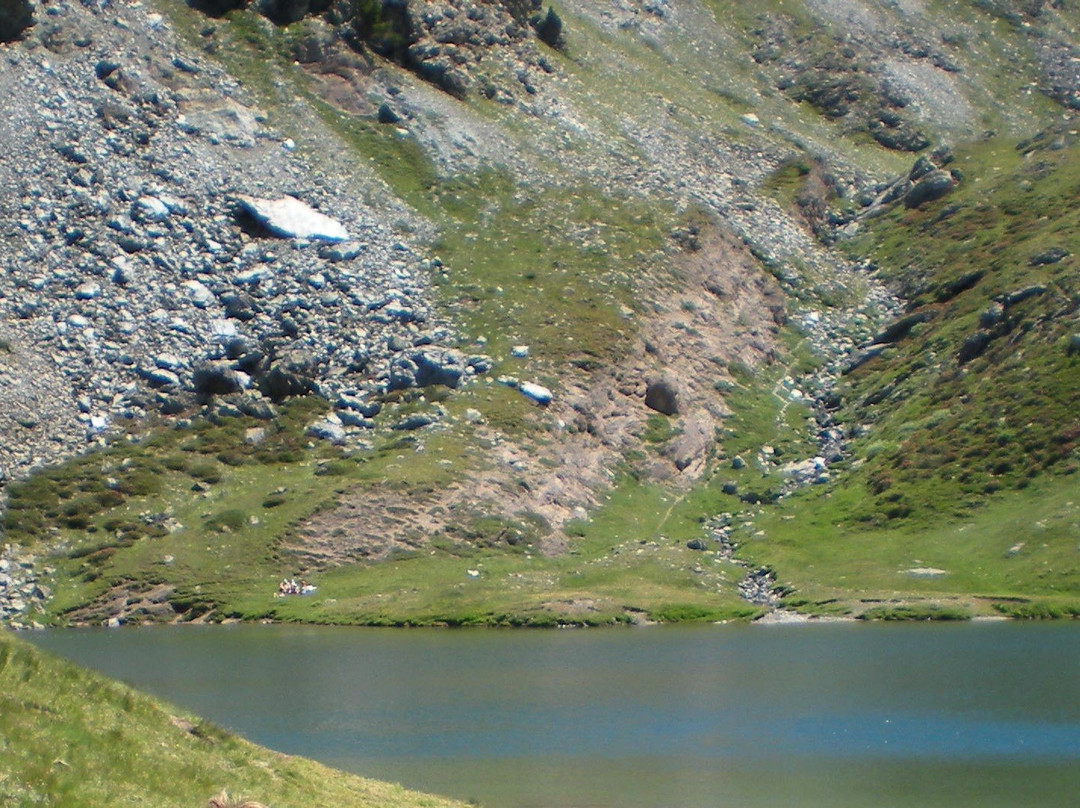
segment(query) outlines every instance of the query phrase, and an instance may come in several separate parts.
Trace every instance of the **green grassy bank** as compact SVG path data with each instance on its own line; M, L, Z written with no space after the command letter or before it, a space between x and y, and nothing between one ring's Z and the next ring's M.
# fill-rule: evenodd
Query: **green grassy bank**
M461 803L412 792L398 786L353 776L304 759L276 753L250 743L185 712L42 652L9 634L0 631L0 804L14 808L48 805L57 808L85 808L148 805L179 808L198 808L225 788L234 797L242 796L278 808L366 806L373 808L449 808Z

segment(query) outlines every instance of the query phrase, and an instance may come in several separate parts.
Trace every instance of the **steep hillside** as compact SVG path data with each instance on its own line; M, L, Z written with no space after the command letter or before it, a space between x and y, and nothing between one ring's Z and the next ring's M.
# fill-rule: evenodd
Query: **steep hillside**
M875 616L1076 612L1076 523L1069 487L1076 464L1077 339L1073 194L1078 10L1069 3L911 2L587 2L551 8L525 2L199 4L161 1L156 9L54 4L6 50L0 80L16 103L1 126L19 159L0 162L6 201L1 373L18 383L5 387L7 495L4 613L14 622L267 618L323 622L555 624L747 617L775 607ZM288 193L347 229L293 238L260 219L263 203ZM274 597L282 577L308 578L319 587L312 597Z
M449 808L460 804L339 772L315 763L257 747L203 720L51 656L4 632L0 634L0 769L0 797L7 806L115 806L147 803L181 808L202 805L225 789L235 797L275 806L321 806L358 805L391 808Z

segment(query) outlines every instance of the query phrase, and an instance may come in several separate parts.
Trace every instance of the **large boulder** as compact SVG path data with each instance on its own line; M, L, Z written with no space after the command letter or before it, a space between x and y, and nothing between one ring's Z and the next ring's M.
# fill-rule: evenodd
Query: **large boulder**
M260 387L263 393L274 401L282 401L287 398L308 393L314 388L317 364L310 353L301 349L294 349L272 363L268 371L260 380Z
M226 395L239 392L247 388L250 383L250 377L241 371L235 370L229 362L215 361L208 361L197 366L193 373L193 387L196 393L203 395Z
M333 242L347 241L350 237L344 226L336 220L314 209L302 201L291 196L286 196L273 200L243 195L238 195L238 216L244 223L252 220L271 234L284 238L306 239Z
M906 337L917 324L927 322L933 318L934 314L933 310L923 310L905 316L888 325L874 338L873 344L890 344L898 342Z
M260 0L258 7L260 12L279 25L286 25L303 19L312 9L313 3L309 0Z
M234 9L243 7L248 4L248 0L193 0L191 5L204 13L214 16L221 16Z
M664 415L672 416L678 414L679 409L677 388L673 382L666 378L659 378L648 381L644 404L649 408Z
M940 198L951 192L956 185L956 179L951 172L941 169L937 169L923 176L907 193L904 197L904 205L908 208L917 208L926 203Z
M10 42L19 38L24 30L33 24L33 7L29 0L0 0L0 42Z

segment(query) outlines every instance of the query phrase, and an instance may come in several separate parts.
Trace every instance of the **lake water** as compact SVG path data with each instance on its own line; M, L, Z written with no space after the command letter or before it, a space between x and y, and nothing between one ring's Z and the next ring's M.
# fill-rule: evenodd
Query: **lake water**
M1080 802L1080 625L987 623L955 625L887 625L709 626L570 631L424 630L249 626L47 631L28 635L36 644L173 701L270 748L311 757L343 769L500 808L718 808L722 806L1011 806L1065 806Z

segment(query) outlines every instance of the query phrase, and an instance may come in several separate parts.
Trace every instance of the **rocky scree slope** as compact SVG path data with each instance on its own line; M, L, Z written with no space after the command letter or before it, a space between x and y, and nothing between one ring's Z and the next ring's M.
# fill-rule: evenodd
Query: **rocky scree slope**
M424 259L334 176L303 161L289 141L266 130L262 115L215 64L180 53L161 16L121 4L96 13L79 4L51 5L23 42L5 47L0 75L6 112L0 130L6 150L0 173L5 189L0 306L3 310L1 372L5 377L0 472L6 479L82 448L116 423L187 410L212 396L219 410L272 418L274 401L310 391L344 404L345 420L330 425L335 440L366 426L377 406L364 401L371 390L415 382L417 357L430 373L463 374L487 367L483 360L442 354L454 334L431 315ZM249 198L297 198L344 225L351 238L280 238L267 231L250 214ZM391 356L399 358L398 375L391 381Z

